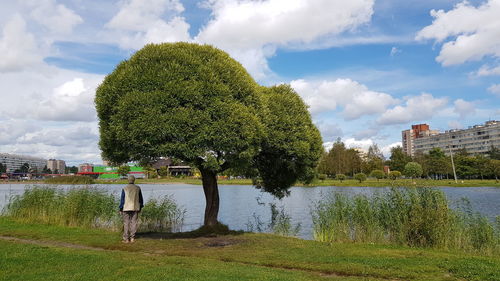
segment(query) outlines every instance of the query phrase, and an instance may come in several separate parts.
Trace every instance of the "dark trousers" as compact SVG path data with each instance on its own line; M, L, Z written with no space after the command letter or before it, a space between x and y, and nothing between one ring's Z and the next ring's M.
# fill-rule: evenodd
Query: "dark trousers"
M123 240L127 240L135 238L136 230L137 232L138 211L124 211L123 213L122 211L123 221L124 225Z

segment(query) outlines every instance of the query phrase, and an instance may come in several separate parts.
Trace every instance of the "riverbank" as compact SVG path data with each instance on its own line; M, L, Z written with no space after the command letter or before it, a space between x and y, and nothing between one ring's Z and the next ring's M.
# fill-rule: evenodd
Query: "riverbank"
M330 244L265 234L238 233L231 235L202 237L143 234L134 244L121 244L120 233L97 229L75 228L25 223L0 217L0 267L2 272L0 280L198 280L346 280L500 280L500 258L426 249L370 244Z
M319 186L334 186L357 187L377 187L400 186L428 186L451 187L481 187L485 186L492 187L500 187L500 182L493 180L460 180L456 183L452 180L428 180L420 179L416 180L404 179L395 180L383 179L379 180L373 179L369 179L361 183L356 180L345 180L341 182L337 180L329 179L323 181L319 180L307 185L299 183L295 185L308 187ZM201 179L187 178L165 178L163 179L138 179L136 183L153 184L178 184L180 183L202 185ZM252 185L252 181L249 179L218 179L218 185ZM127 184L126 180L109 181L107 180L97 180L96 183L103 184Z
M297 183L295 186L305 187L324 186L355 187L379 187L402 186L415 186L438 187L500 187L500 181L492 180L459 180L456 184L454 180L434 180L420 179L416 180L406 179L393 180L385 179L378 180L374 179L368 179L361 183L356 180L345 180L341 182L337 180L329 179L325 180L318 180L310 184ZM159 179L137 179L136 184L186 184L201 185L202 183L201 179L193 178L163 178ZM252 181L249 179L218 179L218 185L252 185ZM22 184L26 185L35 184L45 184L45 181L41 180L36 180L30 181L26 180L24 181L2 181L0 184ZM128 184L127 180L122 179L120 180L95 180L95 184ZM71 184L69 183L60 183L63 184Z

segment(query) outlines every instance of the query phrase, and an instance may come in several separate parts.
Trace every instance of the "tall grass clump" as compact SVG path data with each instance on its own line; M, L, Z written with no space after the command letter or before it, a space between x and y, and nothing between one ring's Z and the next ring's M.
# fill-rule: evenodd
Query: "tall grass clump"
M10 201L4 209L3 214L23 221L68 226L91 227L107 228L113 230L119 230L123 228L122 219L118 211L119 200L113 194L109 194L104 190L89 186L75 187L66 191L56 187L38 186L26 187L24 194L11 197ZM148 232L167 231L180 231L184 220L185 210L179 207L172 197L167 196L159 200L153 198L147 202L139 215L139 230Z
M313 221L313 231L315 240L329 242L355 242L388 243L418 247L429 247L447 249L460 249L468 251L476 251L484 253L500 253L500 220L496 225L492 223L485 217L472 211L469 204L462 208L455 210L450 207L444 193L438 189L424 188L393 188L386 192L377 194L370 198L363 195L358 195L351 197L338 193L331 194L324 200L317 203L312 209Z
M172 232L181 231L182 226L186 210L178 206L174 199L170 196L166 196L161 199L150 199L144 206L139 216L139 230L147 232Z
M96 183L94 182L96 181L92 178L87 176L60 176L58 177L48 178L44 180L44 183L49 184L69 184L84 185L88 185Z
M105 192L94 187L85 187L77 188L67 191L53 187L35 186L26 188L23 194L12 197L4 212L9 216L26 221L69 226L79 226L92 227L111 226L110 222L116 214L118 203L115 197Z

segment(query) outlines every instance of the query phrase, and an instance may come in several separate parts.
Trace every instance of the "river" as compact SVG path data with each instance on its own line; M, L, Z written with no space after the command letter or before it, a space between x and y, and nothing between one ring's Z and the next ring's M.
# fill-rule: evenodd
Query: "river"
M388 188L364 187L336 187L332 186L322 187L292 187L290 196L280 200L274 198L270 195L248 185L220 185L220 205L219 220L233 229L247 230L248 222L255 224L256 216L263 222L269 222L271 214L269 203L275 203L278 207L283 206L285 210L291 217L293 223L301 225L299 236L305 239L312 239L312 230L311 207L316 202L326 196L331 192L341 192L348 195L363 194L370 196L377 192L384 192ZM203 223L203 216L205 205L203 190L200 185L177 184L142 184L141 186L145 200L171 195L179 205L186 209L185 222L182 231L194 230ZM493 221L496 216L500 216L500 188L490 187L477 187L465 188L441 187L453 207L462 198L468 198L474 210L483 214ZM20 184L0 184L0 210L4 207L11 196L23 193L25 186ZM104 189L118 197L123 185L94 185L100 188ZM60 186L64 188L71 188L75 186Z

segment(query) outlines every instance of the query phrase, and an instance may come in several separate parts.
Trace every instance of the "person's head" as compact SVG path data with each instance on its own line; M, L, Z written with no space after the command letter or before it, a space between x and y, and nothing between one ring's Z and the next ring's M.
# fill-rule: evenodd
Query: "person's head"
M132 184L135 182L135 177L133 175L129 175L128 177L128 181L131 185Z

